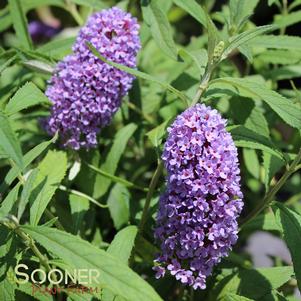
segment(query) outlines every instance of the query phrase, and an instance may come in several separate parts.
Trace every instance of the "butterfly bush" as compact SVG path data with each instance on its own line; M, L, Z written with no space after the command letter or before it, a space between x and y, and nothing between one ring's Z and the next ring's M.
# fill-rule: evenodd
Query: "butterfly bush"
M46 94L53 103L51 115L48 121L47 130L52 134L59 132L65 147L70 147L76 150L82 148L89 148L97 146L97 135L103 127L110 123L114 114L120 106L122 97L126 95L132 85L134 77L127 73L105 63L96 57L89 49L86 43L90 42L99 52L103 56L109 60L132 68L136 68L136 57L140 48L139 27L138 21L128 13L124 12L118 8L114 7L94 14L88 19L87 23L80 31L73 48L73 54L68 56L57 65L55 73L50 82Z
M231 136L225 129L226 122L217 111L198 103L178 116L173 124L168 130L169 134L164 149L162 159L168 172L166 192L160 197L155 237L161 245L161 253L155 261L157 265L153 268L157 271L156 278L163 277L167 271L181 282L191 286L195 289L206 289L206 277L210 275L214 266L221 261L222 257L227 256L232 246L236 242L238 230L237 218L243 208L242 195L240 187L240 174L237 155L237 151Z

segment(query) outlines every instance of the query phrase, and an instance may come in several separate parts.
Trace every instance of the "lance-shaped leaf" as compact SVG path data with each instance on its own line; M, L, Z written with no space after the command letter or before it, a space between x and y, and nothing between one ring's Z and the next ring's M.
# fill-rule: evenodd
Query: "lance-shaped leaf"
M126 264L104 251L95 247L88 242L76 236L51 228L41 226L39 227L23 226L22 229L40 244L57 257L62 259L65 263L76 269L95 269L100 272L99 283L95 280L88 286L95 287L106 288L110 290L115 294L125 297L128 301L139 301L143 300L154 301L160 301L162 300L150 285L129 268Z
M30 197L30 202L31 206L30 211L30 221L31 225L37 225L47 206L63 178L64 178L67 168L67 158L64 152L49 151L45 158L41 162L38 167L37 167L39 171L37 175L33 185L32 190Z

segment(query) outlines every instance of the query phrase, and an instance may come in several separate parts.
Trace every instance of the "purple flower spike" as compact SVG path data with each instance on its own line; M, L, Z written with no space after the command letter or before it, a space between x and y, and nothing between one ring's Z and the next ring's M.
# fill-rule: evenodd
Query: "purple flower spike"
M97 135L104 126L108 125L121 104L121 100L131 88L134 77L99 60L88 48L85 42L89 41L108 60L134 68L136 67L136 57L140 48L139 31L139 25L136 19L116 7L93 14L89 19L87 23L80 31L73 48L74 54L67 57L57 65L55 74L51 79L46 94L53 103L51 115L48 121L47 131L53 135L58 130L65 146L76 150L83 148L88 149L97 145Z
M184 284L191 286L195 289L206 289L206 277L210 275L214 266L221 261L222 257L227 256L232 247L236 243L238 230L237 219L243 207L242 194L240 187L240 173L237 155L237 151L231 136L225 129L226 122L217 111L198 103L178 116L173 124L168 130L169 134L162 157L168 173L166 191L160 198L155 237L161 246L161 253L155 261L156 265L157 277L163 276L168 272Z

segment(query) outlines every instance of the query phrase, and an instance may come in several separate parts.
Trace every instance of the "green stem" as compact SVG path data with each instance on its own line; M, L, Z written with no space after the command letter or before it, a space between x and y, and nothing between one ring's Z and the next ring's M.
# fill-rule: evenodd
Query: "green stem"
M148 190L148 188L144 188L134 184L134 183L128 181L119 177L117 177L102 170L86 162L84 162L88 167L101 175L113 181L114 182L120 183L127 187L145 192L149 191Z
M147 218L148 212L149 207L154 193L159 179L162 173L163 169L164 166L162 161L159 161L156 169L155 173L154 173L149 186L149 190L147 194L146 199L143 210L141 219L138 230L140 235L142 235Z
M258 204L254 209L254 210L249 213L241 222L241 226L242 226L250 221L254 218L263 210L270 205L273 200L274 200L275 196L277 193L285 183L290 176L296 171L296 168L301 159L301 147L298 154L292 164L288 167L286 171L279 180L276 184L276 185L271 188L264 198L263 201Z
M51 269L50 265L47 258L40 252L35 243L33 239L20 228L16 217L12 216L8 216L7 218L6 216L6 221L2 223L6 226L6 227L15 232L32 251L39 260L41 265L45 267L45 268L48 273Z
M192 106L196 105L199 101L201 97L206 90L207 88L213 72L216 66L216 64L212 63L210 63L205 72L202 78L196 94L192 101L191 106Z
M56 218L49 209L46 208L45 210L45 214L49 220L51 220L55 218ZM54 223L57 228L63 231L65 231L65 230L62 224L57 220L56 219L55 223Z
M282 8L282 15L285 16L288 14L288 2L287 0L283 0L282 3L283 3ZM285 25L284 27L280 29L280 35L284 35L286 30L286 29Z
M82 192L72 189L70 189L62 185L60 185L59 188L62 191L68 192L68 193L82 197L88 200L92 203L101 208L108 208L108 206L106 205L100 204L98 201Z

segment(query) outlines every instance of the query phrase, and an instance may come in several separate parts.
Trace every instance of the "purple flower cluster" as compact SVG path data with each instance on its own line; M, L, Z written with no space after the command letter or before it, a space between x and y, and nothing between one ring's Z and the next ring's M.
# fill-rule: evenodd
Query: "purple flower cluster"
M53 103L51 115L48 121L47 131L52 134L58 130L65 146L75 149L96 147L97 143L97 136L101 128L109 124L114 114L121 105L121 100L131 87L134 77L103 62L91 53L86 44L87 40L108 60L134 68L136 67L136 57L140 48L139 27L138 21L128 13L124 12L118 8L114 7L94 14L90 17L87 23L80 31L73 49L74 53L58 64L54 75L51 79L46 94Z
M155 235L156 240L161 244L161 253L155 261L156 265L153 269L157 271L156 278L163 277L167 271L183 283L191 286L195 289L204 289L206 285L206 277L210 275L214 266L221 261L222 257L227 256L232 246L236 242L238 230L237 218L243 207L237 151L231 136L225 129L226 122L217 111L203 105L197 104L178 116L172 126L168 129L169 135L165 145L162 157L168 173L166 191L160 198Z

